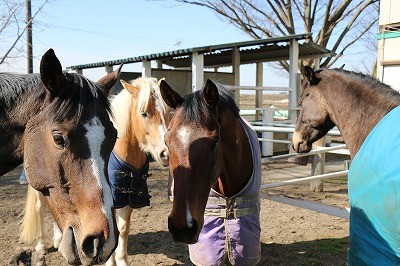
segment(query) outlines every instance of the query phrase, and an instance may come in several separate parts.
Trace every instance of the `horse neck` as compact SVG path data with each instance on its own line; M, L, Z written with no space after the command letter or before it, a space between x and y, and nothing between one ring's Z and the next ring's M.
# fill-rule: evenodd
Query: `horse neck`
M230 111L226 111L220 116L221 130L220 132L221 136L221 143L223 151L222 170L219 178L213 188L226 197L230 197L235 195L242 190L242 189L247 183L251 176L253 168L251 147L249 141L241 123Z
M129 127L128 125L126 134L125 134L118 138L116 142L114 147L114 151L118 156L120 158L127 163L133 167L138 170L146 166L147 162L147 157L146 153L141 150L139 142L133 132L134 132L130 125Z
M353 158L370 132L379 121L391 110L400 104L398 99L390 99L384 96L377 91L367 85L360 82L340 79L336 79L332 84L336 84L329 90L321 90L328 105L328 112L332 121L338 128L348 148L352 158Z

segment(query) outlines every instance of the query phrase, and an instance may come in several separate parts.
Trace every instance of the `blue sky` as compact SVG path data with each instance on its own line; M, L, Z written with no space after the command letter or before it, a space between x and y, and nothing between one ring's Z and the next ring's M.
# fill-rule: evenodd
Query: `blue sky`
M179 5L172 1L118 0L114 1L96 0L70 0L66 1L52 0L37 17L34 26L33 38L34 56L34 72L38 72L41 55L49 48L54 49L64 68L68 66L123 58L192 47L217 44L251 40L247 35L232 25L222 20L208 9L190 5ZM264 65L264 86L288 86L288 81L285 74L268 65ZM255 85L255 76L254 65L241 66L241 85ZM0 70L24 73L26 65L24 58L13 64L11 68ZM104 74L104 68L97 68L92 70L84 70L84 74L95 81ZM141 64L130 64L124 66L123 71L140 71ZM32 5L33 14L44 0L33 0Z

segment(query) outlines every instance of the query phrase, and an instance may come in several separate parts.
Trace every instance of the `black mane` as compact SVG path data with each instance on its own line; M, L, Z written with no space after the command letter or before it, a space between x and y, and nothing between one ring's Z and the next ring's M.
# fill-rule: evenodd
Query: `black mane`
M184 118L197 123L209 118L211 115L210 111L208 107L202 98L204 93L200 90L184 96L184 101L182 105L184 112ZM219 95L218 110L219 112L223 112L229 109L233 113L235 117L239 117L239 109L236 104L233 98L231 93L219 83L215 83L217 86Z
M43 93L43 90L36 89L41 85L41 80L39 74L18 74L4 73L0 73L0 102L4 108L8 108L16 102L18 98L20 98L23 94L28 93L34 93L38 96Z
M333 71L345 74L347 76L352 76L358 78L360 81L362 83L377 91L383 95L390 98L399 99L400 101L400 96L399 92L395 90L390 86L384 83L383 83L374 77L372 76L357 72L353 71L350 71L342 69L338 69L336 68L331 70Z
M83 76L76 73L65 73L65 79L62 88L55 99L49 105L47 114L50 121L61 122L66 119L71 120L76 123L81 117L84 107L88 105L97 106L98 104L103 105L109 114L112 114L109 100L103 91L93 82Z

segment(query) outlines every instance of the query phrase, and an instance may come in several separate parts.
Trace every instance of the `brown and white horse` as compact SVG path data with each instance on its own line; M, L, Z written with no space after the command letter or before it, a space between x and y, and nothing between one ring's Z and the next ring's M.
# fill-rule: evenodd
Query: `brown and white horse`
M138 78L129 83L121 80L124 89L112 99L111 104L114 116L112 120L118 132L118 137L109 161L108 170L112 186L115 210L119 234L118 247L109 259L106 265L128 265L127 242L130 229L130 219L133 209L147 205L137 201L149 199L147 198L140 199L139 193L145 198L147 191L141 191L142 187L137 186L147 178L149 169L148 152L160 165L168 166L168 151L165 144L164 138L169 120L170 109L163 101L160 93L159 84L155 78ZM26 211L22 225L21 240L26 243L30 243L37 239L36 249L44 249L45 235L43 225L44 211L40 194L32 193L32 189L28 188ZM58 247L61 237L55 224L53 240L54 247Z
M261 253L259 216L260 206L259 195L260 191L261 159L257 135L239 115L239 110L229 92L221 86L208 79L203 89L187 95L183 98L166 84L161 83L161 92L164 100L175 112L169 124L166 139L166 143L170 153L170 175L173 180L173 207L168 220L168 228L175 241L193 244L189 246L190 258L195 265L223 265L228 258L231 264L244 265L255 265L260 259Z
M63 73L61 65L52 48L43 55L40 65L40 75L22 75L0 74L0 176L24 162L27 178L32 187L42 194L58 226L63 232L60 251L70 264L90 264L101 263L108 259L116 246L118 233L113 212L111 189L108 182L107 163L116 139L117 133L109 117L111 110L106 95L118 78L119 70L94 83L78 74Z

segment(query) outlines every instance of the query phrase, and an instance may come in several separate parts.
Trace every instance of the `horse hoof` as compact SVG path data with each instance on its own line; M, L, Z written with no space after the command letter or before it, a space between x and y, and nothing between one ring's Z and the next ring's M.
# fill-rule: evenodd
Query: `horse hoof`
M23 247L18 247L15 252L15 255L13 255L10 261L9 265L14 265L23 266L34 265L36 264L32 264L32 256L35 250L33 248Z

